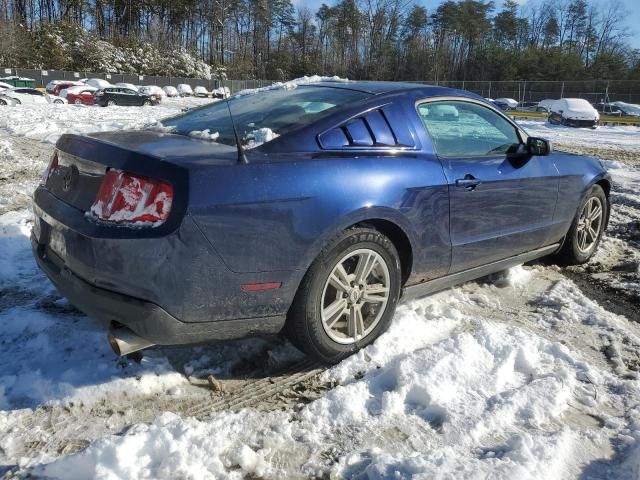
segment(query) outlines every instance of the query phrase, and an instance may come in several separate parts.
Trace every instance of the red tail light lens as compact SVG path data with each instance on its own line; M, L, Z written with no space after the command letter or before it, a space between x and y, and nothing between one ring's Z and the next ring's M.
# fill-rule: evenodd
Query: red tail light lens
M46 170L43 172L41 180L41 185L46 185L47 182L51 175L57 170L58 166L58 154L56 150Z
M173 196L173 187L168 183L158 180L130 174L119 170L110 169L104 177L90 212L92 216L104 221L129 225L157 227L163 224L168 218L171 211Z

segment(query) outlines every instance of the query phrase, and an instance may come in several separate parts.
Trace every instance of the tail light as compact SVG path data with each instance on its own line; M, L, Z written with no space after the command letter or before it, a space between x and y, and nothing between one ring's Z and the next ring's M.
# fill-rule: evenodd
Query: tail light
M51 175L57 170L58 166L58 154L56 150L48 166L44 172L43 172L41 180L41 185L46 185L47 182Z
M104 177L95 200L90 210L90 215L100 220L120 224L157 227L163 224L168 218L171 211L173 196L173 187L168 183L158 180L130 174L117 169L109 169Z

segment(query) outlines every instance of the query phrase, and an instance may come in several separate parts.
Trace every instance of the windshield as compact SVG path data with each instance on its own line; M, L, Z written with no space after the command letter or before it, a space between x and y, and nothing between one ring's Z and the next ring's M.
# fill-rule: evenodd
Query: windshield
M367 93L339 88L300 86L293 90L278 89L259 92L252 94L230 97L229 103L240 141L248 148L256 147L294 129L311 123L329 114L339 107L366 97ZM193 110L182 115L162 121L163 127L172 127L175 133L203 138L230 145L235 145L233 128L225 100Z

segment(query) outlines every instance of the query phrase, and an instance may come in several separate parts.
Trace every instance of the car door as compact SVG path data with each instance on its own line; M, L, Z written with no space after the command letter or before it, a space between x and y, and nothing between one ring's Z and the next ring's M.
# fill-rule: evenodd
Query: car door
M531 157L526 161L513 161L507 155L507 151L525 140L524 135L509 119L481 102L463 99L435 99L418 104L418 112L429 134L436 153L443 165L448 184L450 207L450 234L452 245L451 273L457 272L502 259L541 247L545 243L553 224L553 218L558 192L558 175L554 163L546 157Z
M15 95L15 98L23 104L30 104L34 103L32 95L30 95L27 89L16 89L13 91Z
M127 105L130 106L134 105L138 105L138 98L137 93L130 89L126 88L120 88L121 92L121 95L123 99L123 105Z

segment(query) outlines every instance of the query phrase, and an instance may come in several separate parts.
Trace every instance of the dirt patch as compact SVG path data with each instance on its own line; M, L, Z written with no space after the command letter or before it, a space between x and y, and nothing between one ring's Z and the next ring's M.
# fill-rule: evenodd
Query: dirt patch
M622 149L618 147L611 147L592 145L589 146L554 142L554 148L571 153L596 157L605 160L620 161L632 165L640 165L640 149L632 148Z

